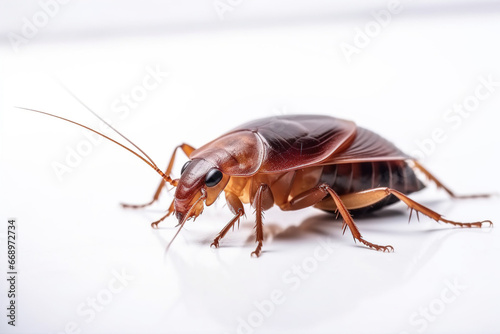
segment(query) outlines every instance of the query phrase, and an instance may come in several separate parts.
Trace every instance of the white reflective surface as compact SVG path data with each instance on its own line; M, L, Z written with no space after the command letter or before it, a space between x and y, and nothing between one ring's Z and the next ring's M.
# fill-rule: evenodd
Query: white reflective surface
M284 213L275 208L264 215L267 238L261 258L253 258L253 209L249 208L239 230L229 233L218 250L209 247L212 239L232 216L222 200L208 209L195 222L189 221L165 257L164 248L175 232L175 218L169 218L155 231L148 224L162 216L174 193L164 193L159 203L145 210L123 210L119 202L140 203L150 199L160 178L138 159L112 144L99 139L68 123L13 108L19 106L43 110L77 120L99 129L99 123L56 82L60 81L92 109L105 117L164 167L174 147L184 141L197 147L249 119L291 113L328 114L350 119L389 138L408 153L427 150L423 163L457 193L498 192L500 183L498 171L500 137L498 132L500 99L497 34L500 22L493 14L484 16L418 17L397 18L348 64L338 45L352 41L357 26L363 26L367 20L325 24L189 33L163 36L40 43L36 40L16 55L7 43L1 46L0 195L1 236L4 246L7 217L15 217L18 222L18 315L16 328L7 325L3 314L0 326L2 333L277 333L329 332L356 333L486 333L498 330L500 236L497 228L463 230L436 223L423 216L407 225L408 212L402 203L356 221L364 237L371 242L393 245L395 253L378 253L354 243L348 230L343 237L340 220L314 209ZM499 224L498 198L457 201L432 187L411 197L450 219L465 221L489 219ZM491 90L469 113L448 112L479 92L485 94ZM2 305L7 302L5 281L0 284ZM2 272L6 272L5 246L1 247ZM179 153L176 175L186 159ZM86 152L78 160L74 152ZM494 84L484 86L489 77Z

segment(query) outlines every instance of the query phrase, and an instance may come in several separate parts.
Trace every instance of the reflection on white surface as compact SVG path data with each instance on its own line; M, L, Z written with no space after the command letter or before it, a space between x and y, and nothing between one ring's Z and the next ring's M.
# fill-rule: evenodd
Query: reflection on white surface
M494 332L497 328L500 237L497 229L461 229L438 224L425 217L407 224L409 211L400 203L355 221L367 241L395 246L395 253L380 253L354 243L349 232L342 236L341 223L331 215L312 209L295 212L270 211L265 215L266 240L261 258L249 257L254 248L253 215L249 207L239 230L229 233L218 249L209 248L212 239L232 216L222 201L207 209L195 222L189 221L166 256L163 251L174 234L175 219L168 219L155 231L148 224L162 216L173 195L165 191L159 203L146 210L121 210L119 202L139 203L150 199L159 179L144 163L112 144L95 139L78 128L54 119L11 108L18 105L58 114L100 129L99 123L56 83L58 79L87 105L104 116L164 167L175 145L185 141L197 147L237 125L251 119L285 113L328 114L352 120L388 138L409 153L438 128L444 129L446 138L424 157L424 164L457 193L498 192L500 181L498 167L500 89L494 84L492 93L455 128L442 117L451 108L473 94L481 76L500 81L498 44L494 43L500 22L493 14L483 17L410 17L395 20L348 64L338 45L351 39L362 20L294 26L162 35L43 44L43 35L17 55L5 43L0 48L0 189L0 220L15 216L19 224L19 319L15 329L0 321L1 333L305 333L447 333ZM489 219L498 224L498 198L459 201L450 199L442 192L431 187L410 197L451 219L466 221ZM155 88L144 88L144 79L156 68L166 74ZM53 163L63 164L70 169L58 177ZM4 304L6 282L0 279L0 295ZM175 170L177 174L185 159L180 155ZM142 87L147 94L130 100ZM3 269L5 260L3 249L0 254ZM80 149L80 159L71 156Z

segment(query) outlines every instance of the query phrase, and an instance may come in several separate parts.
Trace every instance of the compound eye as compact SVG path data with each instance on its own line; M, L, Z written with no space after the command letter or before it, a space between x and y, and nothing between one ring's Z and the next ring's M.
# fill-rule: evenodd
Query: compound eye
M222 180L223 176L222 172L219 170L215 168L212 168L207 174L205 180L205 184L209 187L213 187L215 186Z
M182 175L188 166L191 162L190 160L186 162L181 169L181 175Z

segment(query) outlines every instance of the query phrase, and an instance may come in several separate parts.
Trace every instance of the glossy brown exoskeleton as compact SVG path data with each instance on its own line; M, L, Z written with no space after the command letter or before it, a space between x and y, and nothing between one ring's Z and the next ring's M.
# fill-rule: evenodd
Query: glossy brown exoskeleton
M461 223L445 219L439 214L409 198L408 195L425 187L414 172L419 171L453 197L485 197L489 195L456 196L416 161L380 136L349 121L327 116L315 115L294 115L265 118L246 123L196 149L184 143L175 148L165 173L161 171L145 153L132 143L145 157L88 127L60 117L37 111L79 125L116 143L142 159L163 177L152 201L142 205L122 205L126 207L138 208L153 204L158 198L166 182L176 187L175 196L165 216L151 225L155 227L174 212L180 224L179 231L188 219L198 217L206 206L211 206L223 191L227 204L234 216L214 239L212 246L218 247L220 241L241 217L245 214L244 205L248 203L256 210L256 249L252 254L257 256L261 254L263 239L263 212L275 205L286 211L298 210L312 206L327 211L340 214L344 221L343 229L349 228L354 239L373 249L392 252L393 247L374 244L363 239L350 213L363 213L375 210L401 200L411 209L424 214L435 220L462 227L480 227L484 224L493 225L489 220L467 223ZM182 168L180 178L174 180L170 177L178 147L190 158Z
M291 115L259 119L242 125L197 149L185 144L179 146L190 159L182 169L180 179L172 184L176 186L175 197L166 216L151 225L156 225L166 217L175 212L180 224L201 214L205 205L210 206L224 191L227 204L234 216L213 241L212 245L218 247L221 239L245 213L243 204L250 203L256 211L256 236L257 248L252 254L260 256L263 240L263 229L262 212L275 205L286 211L297 210L311 206L331 212L339 212L344 220L344 230L348 226L355 239L371 248L384 251L393 250L392 246L379 246L363 239L351 216L352 212L362 213L372 211L401 200L410 208L426 215L435 220L463 227L480 227L489 221L462 223L447 220L437 213L411 199L407 195L425 187L414 172L419 170L454 197L458 197L445 187L416 161L380 136L366 129L356 126L353 122L327 116L313 115ZM153 199L149 204L156 201L165 182L162 181ZM175 156L175 150L165 175L170 174ZM477 197L486 195L465 196Z

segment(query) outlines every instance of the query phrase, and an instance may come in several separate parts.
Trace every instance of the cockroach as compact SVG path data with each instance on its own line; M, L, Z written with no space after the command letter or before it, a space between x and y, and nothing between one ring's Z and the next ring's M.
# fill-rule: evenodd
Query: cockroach
M410 219L413 209L437 221L461 227L481 227L485 224L492 226L491 220L466 223L449 220L427 207L411 199L407 196L426 187L419 178L418 171L454 198L488 197L484 195L458 196L437 179L415 159L404 153L393 144L370 130L357 126L354 122L324 115L292 115L268 117L248 122L211 141L197 149L184 143L174 149L166 170L162 172L149 156L124 136L108 124L114 130L140 151L144 156L100 133L83 125L55 115L31 109L26 109L61 119L83 127L121 146L141 159L156 171L162 178L152 200L145 204L138 205L122 204L125 208L142 208L157 202L166 183L175 187L175 195L165 215L150 225L154 228L166 218L173 214L177 217L179 227L169 246L189 219L197 217L224 192L228 207L234 216L217 235L211 245L218 249L221 240L234 225L245 215L244 204L250 204L255 210L255 235L256 249L250 254L258 257L262 253L263 239L263 212L276 205L283 211L293 211L312 206L341 216L343 220L342 229L344 233L348 227L354 239L372 249L387 252L395 250L390 245L382 246L368 241L363 238L352 217L374 211L399 201L404 202L410 210ZM171 174L178 149L182 150L189 159L183 166L178 179L171 179Z

